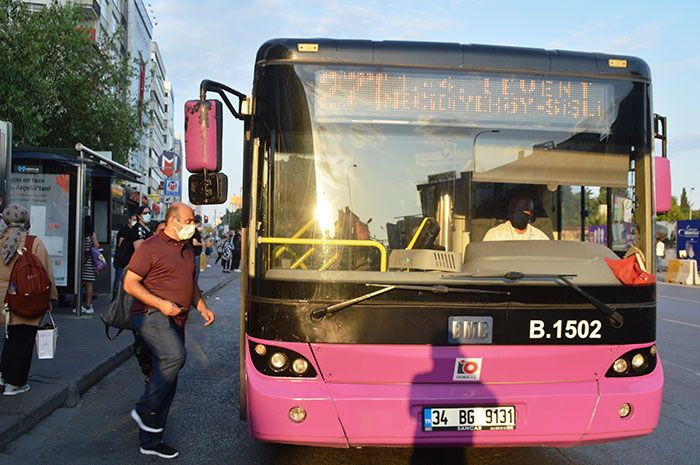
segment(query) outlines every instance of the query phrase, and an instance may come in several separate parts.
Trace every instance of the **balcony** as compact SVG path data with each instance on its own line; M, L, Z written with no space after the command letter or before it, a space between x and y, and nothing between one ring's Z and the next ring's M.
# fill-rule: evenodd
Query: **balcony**
M101 8L97 0L74 0L74 4L82 6L87 18L96 20L100 18L101 14Z

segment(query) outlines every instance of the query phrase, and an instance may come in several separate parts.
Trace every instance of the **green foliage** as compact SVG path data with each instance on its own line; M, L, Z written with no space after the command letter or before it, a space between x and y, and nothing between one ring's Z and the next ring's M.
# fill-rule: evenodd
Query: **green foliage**
M679 220L688 219L688 214L687 209L684 213L681 209L678 202L678 198L676 196L672 196L671 201L671 208L667 213L661 214L657 216L657 221L675 221Z
M220 223L224 226L225 230L227 225L229 229L240 230L242 226L242 209L238 209L234 211L227 210L225 214L221 218L222 222Z
M0 119L13 123L13 145L17 147L43 146L48 147L73 147L77 141L97 150L111 150L116 161L125 163L130 150L138 149L142 129L139 125L137 107L131 105L128 91L136 70L130 65L129 57L119 54L121 33L94 43L83 25L84 13L80 6L52 4L39 12L29 13L20 0L0 0Z

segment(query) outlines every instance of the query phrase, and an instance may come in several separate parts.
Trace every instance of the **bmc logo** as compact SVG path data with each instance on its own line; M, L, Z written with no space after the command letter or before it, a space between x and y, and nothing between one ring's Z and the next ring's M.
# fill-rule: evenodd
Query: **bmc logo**
M456 358L453 375L453 381L479 381L480 377L482 362L482 358Z

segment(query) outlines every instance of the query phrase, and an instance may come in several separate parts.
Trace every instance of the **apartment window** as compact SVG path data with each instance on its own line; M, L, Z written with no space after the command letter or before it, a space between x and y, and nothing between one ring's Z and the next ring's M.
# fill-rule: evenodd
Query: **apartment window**
M163 135L163 143L166 144L167 144L167 135Z

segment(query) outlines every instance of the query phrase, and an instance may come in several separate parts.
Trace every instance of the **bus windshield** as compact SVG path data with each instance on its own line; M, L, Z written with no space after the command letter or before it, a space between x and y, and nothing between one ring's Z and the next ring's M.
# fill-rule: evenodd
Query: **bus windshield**
M306 270L387 271L403 251L425 249L455 253L461 263L469 244L492 240L584 241L598 243L621 255L633 244L644 250L644 236L637 231L651 208L639 208L635 187L649 178L641 160L650 153L645 97L646 84L626 80L385 67L288 64L264 67L258 77L258 119L267 132L261 136L267 162L261 171L264 208L262 235L272 238L267 249L269 267ZM436 270L427 264L422 271Z

